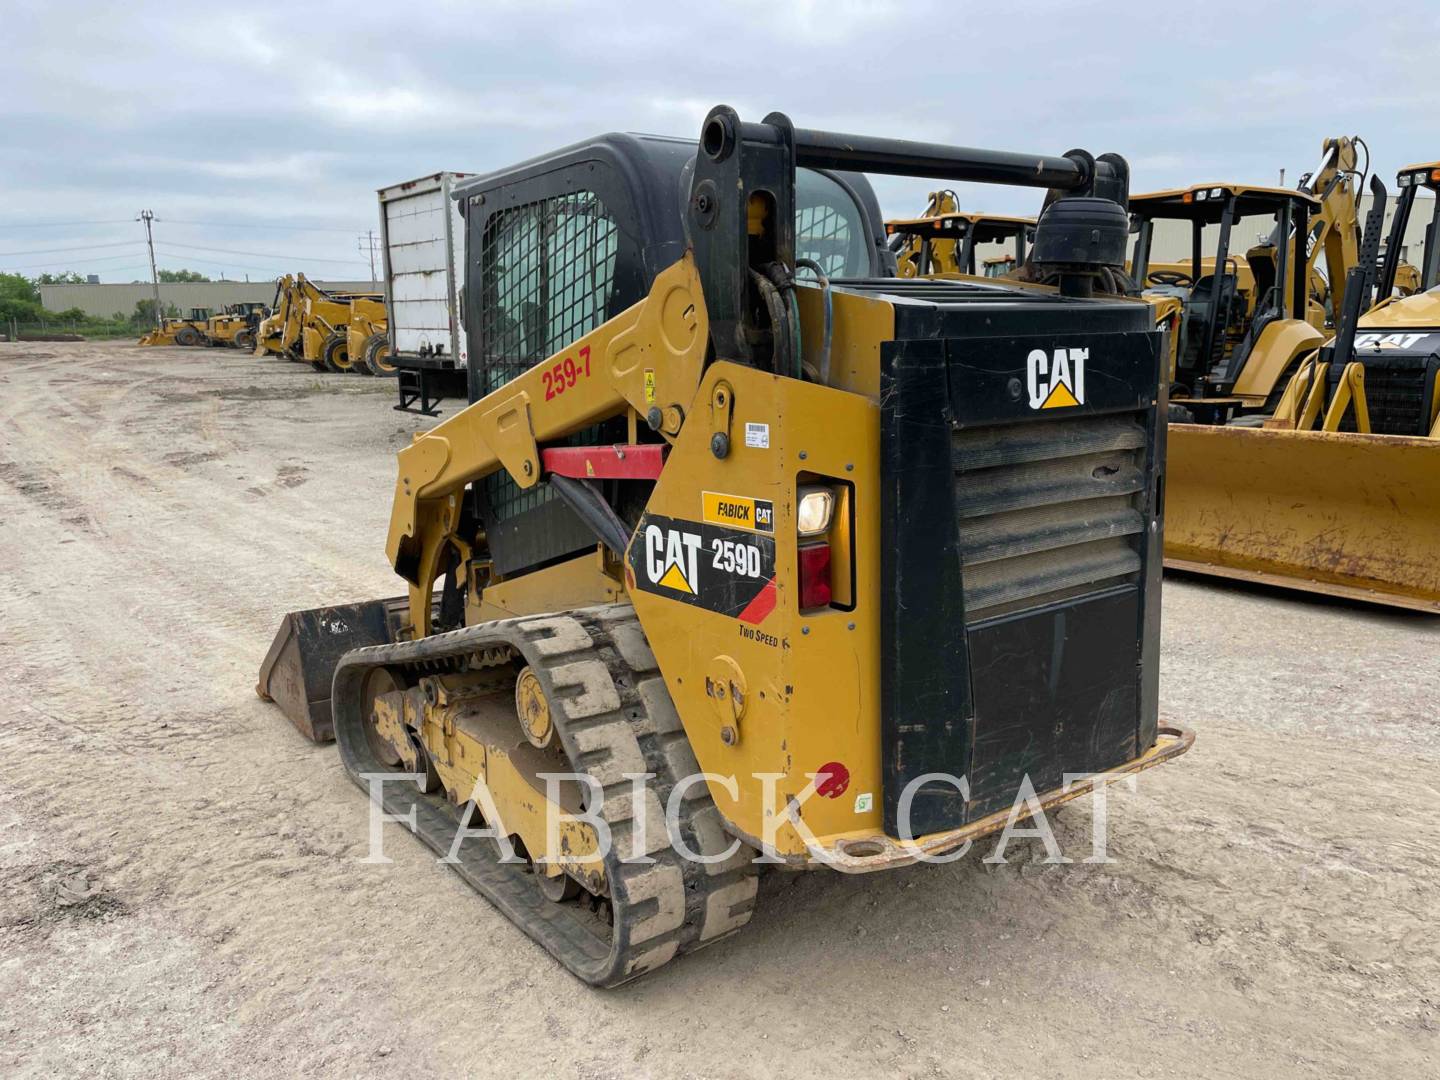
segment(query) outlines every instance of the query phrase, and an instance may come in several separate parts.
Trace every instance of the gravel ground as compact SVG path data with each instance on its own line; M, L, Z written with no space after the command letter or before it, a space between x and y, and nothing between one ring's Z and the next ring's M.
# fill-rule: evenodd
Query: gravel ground
M584 989L395 825L385 834L392 865L367 865L367 807L328 748L312 747L252 691L258 666L284 610L397 592L383 553L394 457L421 419L392 411L392 385L229 352L89 344L0 344L0 683L10 716L0 732L0 1075L142 1077L445 1074L600 1076L900 1075L977 1076L1434 1076L1440 1069L1440 867L1439 620L1189 579L1166 583L1162 711L1199 731L1194 751L1110 797L1109 865L1087 864L1091 805L1067 807L1056 830L1074 864L1044 865L1038 845L1017 844L1004 867L980 859L856 878L827 873L765 877L757 916L742 934L615 993Z

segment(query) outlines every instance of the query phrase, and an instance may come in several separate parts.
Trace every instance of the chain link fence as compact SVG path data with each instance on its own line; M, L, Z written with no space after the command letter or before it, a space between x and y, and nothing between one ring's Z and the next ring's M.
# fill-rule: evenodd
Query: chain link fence
M141 337L153 324L123 317L111 319L88 317L74 317L58 314L35 320L0 320L0 338L7 341L106 340Z

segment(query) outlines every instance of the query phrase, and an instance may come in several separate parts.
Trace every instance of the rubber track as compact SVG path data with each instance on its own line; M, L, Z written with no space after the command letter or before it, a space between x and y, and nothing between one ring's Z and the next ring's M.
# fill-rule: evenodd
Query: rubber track
M593 776L605 793L601 813L613 836L604 866L614 915L608 942L597 936L597 917L579 902L557 904L543 898L527 866L503 864L487 839L466 840L453 865L462 877L583 981L599 986L616 986L741 928L753 912L757 882L753 850L743 845L726 861L705 866L681 857L668 838L663 811L676 781L700 770L633 608L624 604L492 622L410 642L352 650L338 664L332 694L337 743L347 772L367 794L371 786L360 774L389 772L372 754L365 738L362 693L366 672L383 665L410 677L483 665L484 650L507 646L536 672L552 706L552 717L573 769ZM458 826L444 794L422 795L409 783L384 783L381 803L389 814L414 815L417 834L436 852L448 855ZM692 851L717 855L733 845L703 781L690 786L678 816L681 836ZM639 846L631 784L623 774L653 773L643 805L646 864L621 862Z

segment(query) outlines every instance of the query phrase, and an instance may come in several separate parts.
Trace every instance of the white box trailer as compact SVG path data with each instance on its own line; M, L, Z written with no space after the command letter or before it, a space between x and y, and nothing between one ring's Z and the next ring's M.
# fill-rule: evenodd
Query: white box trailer
M460 317L464 272L464 221L451 194L454 182L471 174L445 171L381 188L378 193L390 354L400 373L402 407L407 403L407 384L422 395L420 411L433 415L429 398L445 395L426 392L420 381L434 383L433 390L440 390L440 378L424 379L425 373L463 372L467 362L466 341ZM451 375L446 384L462 382Z

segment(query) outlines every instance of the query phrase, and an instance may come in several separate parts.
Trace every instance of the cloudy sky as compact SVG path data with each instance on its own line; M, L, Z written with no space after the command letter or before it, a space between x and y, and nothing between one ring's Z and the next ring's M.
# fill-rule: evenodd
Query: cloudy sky
M318 278L368 278L361 234L376 226L375 188L437 170L487 171L607 129L694 135L710 106L724 101L753 120L779 109L801 126L1034 152L1115 151L1130 158L1136 191L1219 178L1274 183L1282 166L1290 183L1314 166L1326 134L1363 135L1386 182L1403 163L1440 158L1440 87L1435 66L1440 14L1426 5L1311 2L1049 2L731 0L721 3L571 3L537 0L305 3L34 3L0 0L0 271L99 273L102 281L130 281L148 271L138 210L154 210L160 265L258 281L298 268ZM960 193L968 208L1033 213L1036 193L971 186ZM927 182L877 181L887 214L913 214L922 208Z

